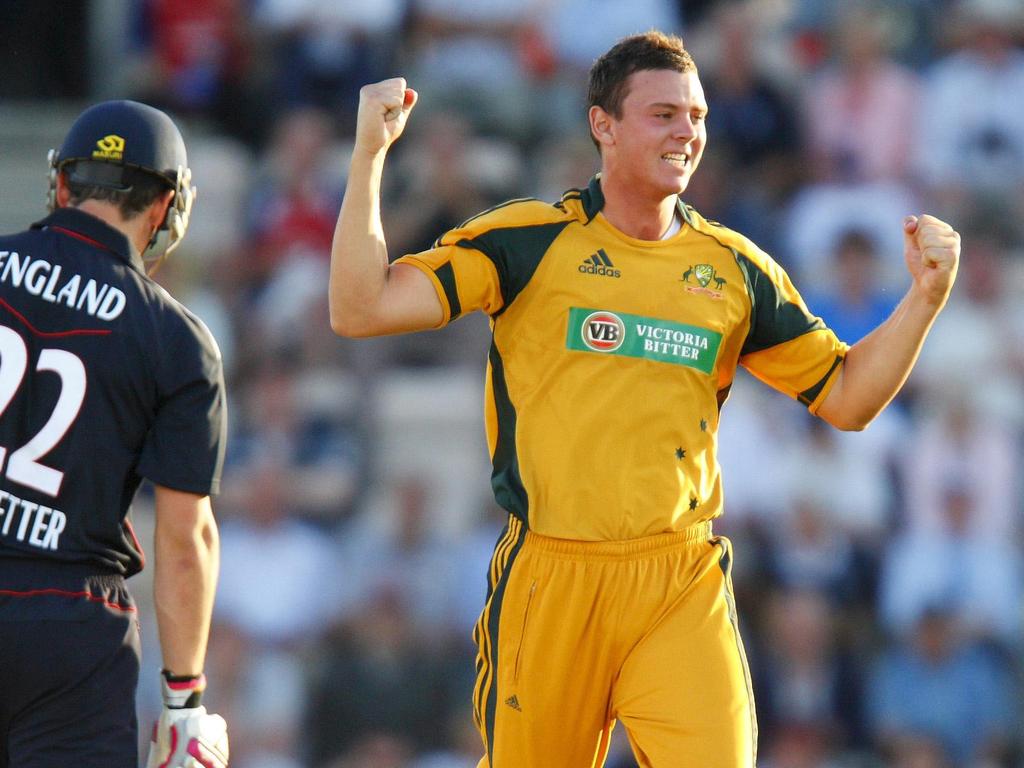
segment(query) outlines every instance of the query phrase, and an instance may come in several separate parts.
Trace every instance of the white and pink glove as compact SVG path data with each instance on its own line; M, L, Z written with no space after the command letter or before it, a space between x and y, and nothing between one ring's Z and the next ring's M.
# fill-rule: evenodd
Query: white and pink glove
M154 725L147 768L228 768L229 751L226 721L221 716L207 713L206 708L199 703L206 683L205 676L191 677L172 677L164 670L161 681L164 707L159 719Z

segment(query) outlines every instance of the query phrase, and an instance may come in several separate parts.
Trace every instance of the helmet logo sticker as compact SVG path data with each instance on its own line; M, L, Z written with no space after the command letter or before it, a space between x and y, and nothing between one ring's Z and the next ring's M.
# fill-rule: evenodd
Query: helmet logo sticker
M125 139L119 136L110 134L97 141L97 149L93 151L92 158L98 160L122 160L125 147Z

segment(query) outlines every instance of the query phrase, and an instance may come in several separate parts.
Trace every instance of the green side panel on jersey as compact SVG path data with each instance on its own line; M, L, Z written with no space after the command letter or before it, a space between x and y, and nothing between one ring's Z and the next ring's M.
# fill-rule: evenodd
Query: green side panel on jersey
M553 223L494 229L473 238L459 241L458 246L480 250L494 265L498 275L503 301L503 308L495 316L500 315L527 285L553 242L569 223L567 220Z
M509 396L505 377L503 361L496 345L492 342L489 352L489 360L491 367L491 383L497 418L497 437L492 463L492 487L496 501L500 506L516 516L528 527L528 496L521 478L516 441L517 414Z
M683 324L667 320L623 313L575 307L570 309L566 342L567 349L598 354L623 356L681 365L710 374L714 367L722 338L720 333L697 326Z
M810 315L800 306L783 298L777 285L756 263L741 253L733 250L737 263L744 275L752 306L752 313L750 330L741 351L741 355L757 352L791 340L809 332L826 328L820 319Z

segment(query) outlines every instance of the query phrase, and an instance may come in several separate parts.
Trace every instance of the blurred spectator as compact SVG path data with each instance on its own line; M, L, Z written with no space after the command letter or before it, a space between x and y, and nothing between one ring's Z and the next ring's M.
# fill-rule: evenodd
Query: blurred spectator
M343 611L350 600L340 591L343 584L340 559L331 539L312 526L296 518L290 502L290 490L285 466L274 460L257 460L242 473L236 470L233 482L245 485L241 492L246 504L221 525L222 565L217 597L216 621L234 626L255 644L271 647L301 647L314 642L333 617ZM274 563L274 568L268 570L267 563Z
M678 34L682 31L683 20L679 5L669 0L637 0L627 5L615 0L553 0L539 5L538 10L546 37L550 41L559 69L567 68L573 76L582 77L582 88L585 92L586 76L593 62L620 38L653 28L659 29L671 34Z
M766 563L774 582L785 587L797 589L822 589L832 600L845 604L856 598L860 581L857 554L849 537L836 522L827 505L827 501L799 491L790 501L789 508L777 527L769 532L770 551Z
M1024 566L1019 550L1010 538L978 526L975 500L966 488L957 484L956 474L933 478L941 490L937 495L940 518L938 527L910 529L891 541L887 548L880 581L880 617L885 628L906 636L929 606L941 603L974 639L997 641L1006 651L1019 651L1021 647L1022 613L1024 602Z
M410 768L477 768L483 749L480 735L474 724L467 697L465 711L458 708L446 723L450 747L443 750L430 752L412 761Z
M716 57L710 64L706 90L716 150L725 147L734 160L753 173L758 185L771 184L773 175L784 171L779 165L800 148L800 135L795 110L786 93L765 73L764 62L756 58L758 53L756 37L757 25L752 4L724 4L715 11ZM773 166L765 170L765 162Z
M410 768L409 760L413 751L408 741L401 734L384 732L369 735L356 743L346 754L342 755L326 764L324 768Z
M242 355L261 355L271 349L275 355L295 355L313 331L309 326L311 322L328 332L328 314L312 316L313 308L322 308L333 234L343 184L338 169L341 164L328 115L319 109L301 108L282 115L274 125L273 138L249 189L242 242L225 268L230 270L244 320L238 325Z
M874 238L862 230L853 228L838 236L833 250L828 285L814 283L804 296L811 311L822 318L844 342L854 344L887 319L895 307L899 297L897 292L885 290L881 283L881 263Z
M616 0L541 0L536 6L535 16L539 31L539 42L550 61L548 68L534 74L545 75L540 84L543 100L539 110L539 128L549 133L578 132L589 138L586 122L587 75L593 62L620 38L654 28L677 34L682 30L682 20L679 5L672 0L637 0L627 3ZM573 186L585 184L585 180L575 182Z
M818 743L818 748L860 746L865 736L862 715L863 683L857 663L837 642L835 604L815 588L780 589L772 595L767 608L762 636L766 639L753 662L759 718L759 733L765 745L775 744L778 752L782 743L788 743L795 749L798 743L805 743L799 736ZM787 758L771 764L796 766L805 764Z
M787 509L794 509L805 503L821 509L837 532L857 547L875 550L890 534L895 500L894 475L901 452L899 446L905 427L904 418L895 410L881 414L863 433L843 433L833 429L820 419L803 415L800 421L803 439L780 445L781 479L784 484L783 499ZM847 491L836 494L837 481Z
M726 500L726 511L720 522L730 529L727 535L734 535L732 527L748 521L754 526L769 529L776 527L787 508L788 485L786 448L793 446L803 439L803 422L798 419L798 412L784 396L763 386L745 371L740 369L724 405L720 422L719 454ZM788 413L791 418L777 419L768 415L776 412ZM739 558L733 567L742 568L744 558ZM775 444L777 448L766 452L764 445Z
M411 24L408 37L409 45L408 77L410 85L421 93L420 114L436 111L454 111L472 122L474 128L523 140L533 134L539 112L535 107L527 47L535 43L535 11L541 0L510 2L506 0L411 0Z
M395 54L399 50L400 30L406 16L408 0L251 0L254 26L270 53L274 70L271 75L276 95L276 105L288 109L303 106L315 106L329 113L345 127L353 128L359 92L362 85L395 75Z
M433 643L448 639L449 633L456 629L453 622L454 596L458 588L453 578L459 569L453 559L453 543L449 537L442 535L431 515L430 489L425 480L414 475L389 479L383 504L345 529L343 546L352 570L349 580L360 603L376 600L381 593L401 594L411 627L424 642ZM468 633L470 625L456 628L462 634Z
M351 632L336 631L319 649L306 705L305 738L308 763L314 766L329 764L368 737L383 734L398 734L415 751L435 749L444 743L445 732L436 725L445 721L454 706L465 702L453 702L449 682L450 660L436 648L426 648L416 633L409 610L411 597L401 588L387 586L373 596L349 624ZM463 664L467 661L460 656L455 663Z
M799 135L794 105L788 94L768 75L765 59L761 57L757 36L760 32L756 10L750 2L722 5L711 15L714 23L706 39L710 50L702 70L709 107L709 127L714 137L704 158L706 172L696 176L686 194L687 201L705 215L746 233L765 250L775 253L779 248L778 219L782 205L799 179Z
M242 476L236 469L231 482L244 486L238 494L243 504L220 525L221 566L214 617L215 636L210 649L210 662L217 699L232 718L233 763L245 768L248 757L290 754L295 748L303 703L302 668L297 653L312 646L344 604L339 588L342 583L339 560L329 538L291 516L286 468L277 462L255 461Z
M489 158L479 151L474 152L474 146L483 146L482 140L474 136L470 120L456 113L441 112L427 115L409 132L408 141L399 151L396 146L396 169L390 176L386 197L388 212L384 223L390 252L397 256L428 249L441 234L482 209L499 202L502 194L509 191L504 185L516 185L520 159L513 146L500 147ZM499 167L498 174L488 174L487 163ZM502 179L502 165L509 173ZM497 189L489 188L490 181L496 182Z
M566 190L585 186L599 169L599 155L587 133L575 134L556 134L537 147L525 158L532 166L530 176L532 185L528 190L529 195L548 202L558 201Z
M829 731L825 726L812 722L784 724L774 738L766 740L759 749L759 757L764 756L758 763L764 768L840 768L844 763L838 760L838 755Z
M994 226L982 231L972 226L964 235L964 243L959 276L946 307L936 321L910 380L913 390L925 397L932 395L945 399L965 399L976 413L1003 424L1003 429L1020 430L1024 425L1024 397L1020 396L1023 354L1015 334L1020 333L1020 287L1012 282L1014 263L1009 257L1006 243ZM1004 493L1006 487L997 481L990 490L998 494ZM1005 517L1005 508L1001 506L996 511L999 517Z
M908 172L912 134L910 129L917 122L919 85L916 74L892 60L889 54L891 23L883 5L865 0L845 5L832 30L834 57L832 64L815 76L810 86L804 89L804 112L812 174L820 181L903 180Z
M332 161L332 129L329 116L320 109L305 107L284 113L275 121L271 143L254 181L248 205L246 261L257 287L274 276L275 271L289 263L309 259L326 264L329 259L335 221L343 190L339 170Z
M329 526L346 518L362 490L361 477L369 457L369 448L355 398L359 393L356 384L335 372L326 372L326 380L316 376L314 371L295 370L290 357L277 356L241 372L245 384L237 386L226 473L241 476L275 465L288 471L281 480L292 485L283 491L289 514L318 520ZM337 403L324 403L324 386L333 386L336 391ZM241 484L233 484L224 494L228 503L241 504L231 496Z
M875 7L884 19L887 37L898 59L916 68L933 60L938 46L937 33L957 0L889 0ZM789 14L786 25L793 34L794 52L800 58L805 69L812 70L823 65L829 50L828 36L848 6L848 0L796 0L788 4Z
M133 4L133 43L138 60L129 73L130 87L140 99L185 116L212 118L227 132L252 143L259 141L260 132L258 80L252 71L253 55L246 16L248 0L142 0Z
M4 75L0 80L0 102L9 99L81 99L87 96L90 84L88 67L82 66L87 57L90 40L83 30L87 29L90 4L87 0L4 0L0 5L0 29L5 30L5 54Z
M961 0L947 17L947 32L959 49L929 67L921 100L922 109L915 138L915 162L941 213L952 215L966 204L968 196L980 193L990 194L989 205L1009 197L1009 210L1021 204L1024 176L1024 52L1018 46L1024 34L1024 6L1017 0Z
M1015 461L1019 456L1019 434L1009 429L1007 424L981 406L970 392L952 383L947 389L937 391L923 403L907 443L902 469L905 484L906 524L910 530L940 531L948 529L947 493L951 487L957 490L966 506L967 519L962 522L965 535L977 538L1013 542L1020 533L1020 478L1015 469Z
M955 619L938 605L920 615L909 640L898 642L883 654L874 667L870 685L869 718L875 743L884 754L900 750L901 743L908 738L934 739L942 748L948 761L955 766L997 765L1006 759L1013 731L1018 726L1019 702L1015 679L998 660L977 646L967 643L956 627Z
M946 752L937 740L914 733L904 733L892 739L888 749L891 764L893 768L953 768Z
M879 286L903 295L908 279L903 254L903 234L902 223L905 216L920 211L920 203L909 187L889 182L850 184L825 183L801 186L789 203L782 218L784 259L799 284L808 292L816 286L829 286L833 280L831 255L838 240L846 232L854 228L872 238L880 255Z

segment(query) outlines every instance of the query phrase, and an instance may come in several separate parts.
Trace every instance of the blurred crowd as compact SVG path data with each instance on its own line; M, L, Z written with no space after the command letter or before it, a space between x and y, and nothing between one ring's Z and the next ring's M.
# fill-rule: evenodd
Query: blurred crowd
M743 374L724 408L720 440L727 510L715 530L734 539L737 601L755 683L762 768L992 768L1024 765L1024 527L1021 523L1024 417L1024 3L1014 0L126 0L9 0L5 13L42 32L48 12L78 14L93 31L111 22L129 31L118 57L119 93L163 106L184 124L199 197L189 237L157 276L216 333L227 365L231 430L223 492L216 502L222 537L222 570L208 664L209 706L229 718L235 768L474 768L482 750L469 713L475 653L469 632L484 600L486 564L505 517L490 497L481 405L488 326L479 315L421 336L355 341L333 337L325 295L330 244L342 194L360 85L402 75L422 96L386 167L383 218L392 256L424 249L442 232L488 206L516 196L555 200L566 188L584 186L600 164L585 127L585 82L590 63L619 37L654 27L681 34L695 56L709 102L709 149L685 199L706 216L747 234L787 268L811 308L851 344L888 316L909 283L902 257L902 217L930 211L952 223L964 237L960 278L903 394L865 433L840 434ZM20 58L22 94L0 85L0 96L88 100L102 89L59 58ZM140 711L147 720L157 705L155 623L150 619ZM620 732L608 768L635 766ZM69 29L45 31L89 45Z

